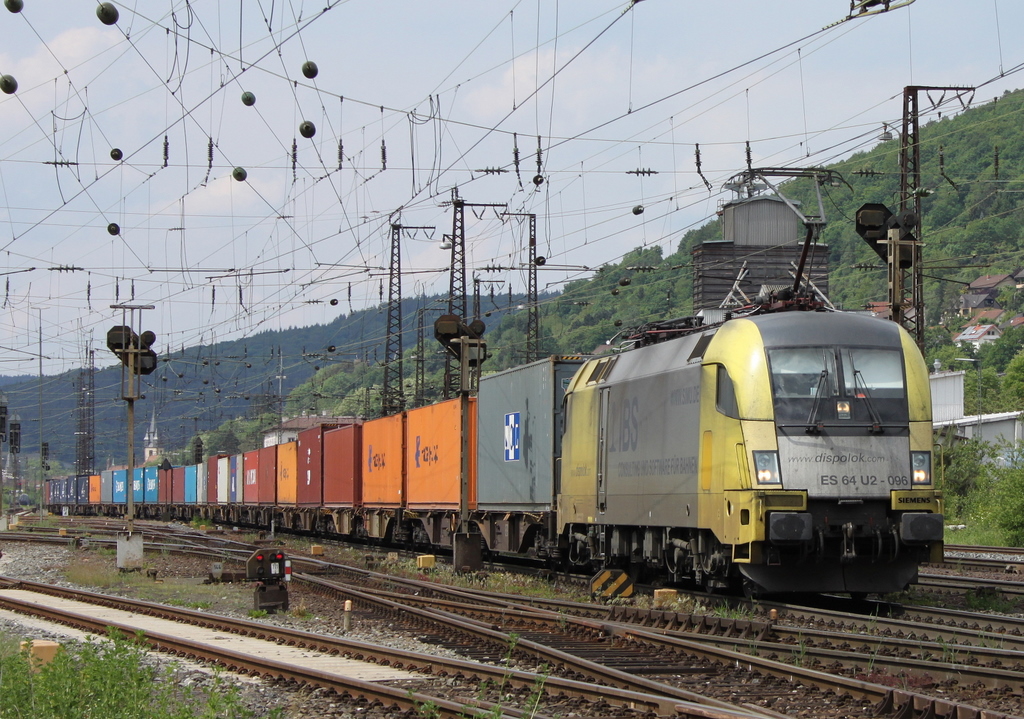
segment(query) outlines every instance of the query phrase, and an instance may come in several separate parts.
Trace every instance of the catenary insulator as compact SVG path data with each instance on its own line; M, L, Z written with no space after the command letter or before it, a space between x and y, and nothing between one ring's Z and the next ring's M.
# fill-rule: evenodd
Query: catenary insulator
M119 20L119 13L115 5L109 2L104 2L99 4L96 10L97 16L102 23L106 25L114 25Z

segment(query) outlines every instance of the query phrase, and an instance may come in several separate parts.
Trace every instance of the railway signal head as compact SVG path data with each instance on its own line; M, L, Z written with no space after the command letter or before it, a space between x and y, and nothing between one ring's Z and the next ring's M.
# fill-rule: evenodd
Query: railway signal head
M9 424L9 433L8 437L10 453L15 454L20 453L21 431L21 422L14 421Z
M434 322L434 331L435 337L454 357L461 358L464 347L470 352L469 361L470 366L476 366L486 360L486 343L481 339L486 327L482 320L476 319L466 325L458 315L442 315Z
M857 210L855 217L855 228L857 232L882 260L889 262L888 234L890 229L899 229L902 235L901 240L914 241L910 231L916 223L916 217L913 213L905 212L895 215L882 203L867 203ZM910 246L900 246L899 266L904 269L909 268L912 264L912 250Z
M151 331L144 331L138 336L129 326L113 326L107 333L107 346L115 355L127 367L134 357L134 370L137 375L149 375L157 369L157 354L150 348L156 342L156 334Z
M248 559L246 563L246 579L258 581L279 581L284 579L286 574L286 559L284 553L278 550L257 549Z

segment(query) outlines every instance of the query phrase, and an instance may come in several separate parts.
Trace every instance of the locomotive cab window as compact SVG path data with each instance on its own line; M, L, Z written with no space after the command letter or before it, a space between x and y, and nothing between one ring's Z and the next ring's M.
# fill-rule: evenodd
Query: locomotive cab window
M902 364L899 353L895 351L865 348L844 348L841 353L845 394L849 396L862 397L867 392L873 398L902 398L904 394L904 384Z
M869 424L873 426L907 421L908 415L902 353L898 350L847 346L829 347L780 347L767 350L776 417L777 421L800 423L809 426L823 422L832 426Z
M838 388L835 355L831 348L813 347L802 347L771 350L768 353L771 366L771 372L774 395L777 399L814 398L819 395L834 396L838 394Z
M739 418L739 411L735 393L735 388L732 380L726 368L721 365L714 365L717 371L716 392L716 407L719 412L729 417L735 418Z

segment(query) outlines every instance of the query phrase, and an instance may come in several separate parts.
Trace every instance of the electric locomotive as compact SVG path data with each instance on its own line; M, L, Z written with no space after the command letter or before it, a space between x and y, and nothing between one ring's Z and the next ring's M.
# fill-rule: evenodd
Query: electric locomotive
M934 488L931 466L931 402L927 371L922 355L907 332L895 322L834 311L789 311L733 318L705 329L696 318L647 326L636 349L591 359L578 371L567 390L558 505L559 532L569 563L613 567L697 582L712 590L743 588L747 593L804 592L886 593L901 590L917 578L918 564L943 556L942 493Z

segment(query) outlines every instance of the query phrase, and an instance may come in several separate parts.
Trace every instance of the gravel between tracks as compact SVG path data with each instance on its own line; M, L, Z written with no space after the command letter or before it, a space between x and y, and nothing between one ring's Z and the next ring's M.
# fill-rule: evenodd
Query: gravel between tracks
M279 682L256 680L231 674L223 674L223 678L236 684L246 705L259 717L269 715L274 708L282 709L284 719L310 719L317 717L352 719L395 715L385 710L370 707L364 703L351 701L320 689L298 689ZM66 580L64 570L79 554L65 547L10 542L0 544L0 575L74 588L96 590L90 587L79 587ZM81 640L87 635L71 628L0 610L0 634L16 638L46 639L61 642ZM358 622L344 637L415 652L454 655L446 650L419 642L415 638L393 632L378 622ZM314 615L314 619L298 619L287 614L266 616L262 621L322 634L337 634L341 615L317 596L302 599ZM178 667L179 686L198 688L210 687L213 680L212 670L200 664L150 651L148 661L163 665L174 663ZM201 577L206 575L210 563L206 560L176 557L147 556L147 563L153 563L163 577ZM247 612L240 610L222 613L248 619Z

